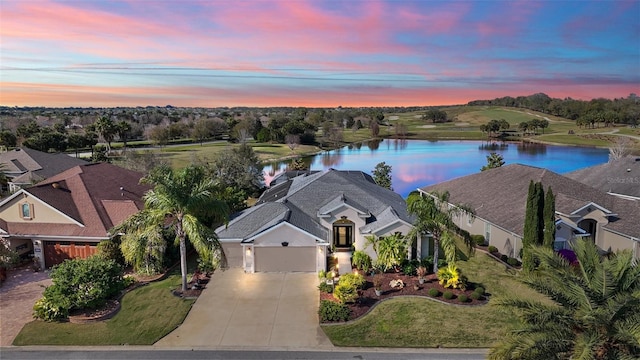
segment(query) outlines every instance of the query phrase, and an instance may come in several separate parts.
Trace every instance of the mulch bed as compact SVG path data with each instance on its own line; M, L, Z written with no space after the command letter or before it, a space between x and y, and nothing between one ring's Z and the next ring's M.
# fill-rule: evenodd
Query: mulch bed
M180 288L172 291L173 295L183 298L192 299L199 297L209 281L211 276L208 274L196 272L191 279L187 284L187 290L183 292Z
M434 298L428 295L429 288L437 288L441 294L434 299L443 302L462 306L481 305L488 303L488 299L484 296L477 300L470 299L470 295L474 292L472 287L464 291L457 289L444 288L438 282L435 274L426 275L424 284L419 284L418 277L406 275L402 273L383 273L382 294L377 296L374 289L371 275L364 276L367 282L364 289L359 291L360 296L357 302L353 304L347 304L351 310L350 321L358 318L369 312L372 307L382 300L399 296L418 296ZM392 289L388 283L392 280L398 280L403 280L405 287L400 289L396 288ZM320 292L320 300L324 300L337 301L333 295L329 293ZM455 296L451 299L447 300L441 295L446 291L451 291ZM465 293L468 298L468 302L462 303L458 300L458 295ZM414 285L418 286L416 289Z

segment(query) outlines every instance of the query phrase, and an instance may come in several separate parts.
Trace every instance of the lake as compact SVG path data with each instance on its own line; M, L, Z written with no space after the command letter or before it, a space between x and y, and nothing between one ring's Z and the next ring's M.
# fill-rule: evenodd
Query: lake
M487 163L486 156L493 152L501 154L506 164L518 163L545 168L558 173L565 173L586 167L606 163L608 159L608 149L562 146L557 146L529 143L512 142L508 143L477 141L454 141L444 140L438 141L385 139L361 144L355 144L339 149L326 152L304 159L310 166L310 170L325 170L331 168L342 170L360 170L371 174L377 163L383 161L392 166L392 181L394 190L405 197L412 191L418 188L478 172ZM288 163L283 162L264 166L265 181L268 185L274 176L286 169Z

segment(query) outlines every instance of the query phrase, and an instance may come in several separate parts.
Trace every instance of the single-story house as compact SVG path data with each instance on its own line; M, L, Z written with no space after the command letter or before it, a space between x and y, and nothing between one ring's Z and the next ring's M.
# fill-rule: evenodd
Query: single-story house
M1 189L12 193L17 191L21 188L29 186L75 166L87 164L86 161L69 156L63 153L47 153L24 147L25 148L17 148L11 151L0 153L0 163L2 170L9 179L8 185L8 189Z
M108 230L144 207L142 196L150 187L138 183L144 174L107 163L85 163L52 176L34 186L19 190L0 203L0 236L9 240L10 245L24 256L34 255L42 268L53 266L69 258L90 256L96 252L98 243L109 238Z
M241 267L247 272L293 271L314 272L327 269L327 256L333 250L342 268L348 264L352 250L364 250L375 259L376 255L371 247L367 247L365 237L369 235L383 236L399 232L407 235L414 223L406 210L406 203L399 194L377 185L371 176L360 171L340 171L331 169L323 172L306 173L280 181L263 193L256 205L233 216L228 225L219 227L216 232L226 254L230 266Z
M565 175L568 177L595 188L613 195L640 200L640 156L629 155L625 157L602 164L571 172Z
M569 242L579 237L591 239L602 251L614 251L624 249L632 250L636 257L640 257L640 200L615 196L567 177L542 168L518 164L512 164L455 179L419 189L425 195L433 191L443 192L448 190L450 204L466 204L476 211L475 217L463 215L455 219L458 226L472 234L483 234L488 244L496 246L500 252L512 257L518 257L522 244L527 195L530 181L541 182L545 191L551 188L556 198L556 240L554 245L556 249L568 248Z

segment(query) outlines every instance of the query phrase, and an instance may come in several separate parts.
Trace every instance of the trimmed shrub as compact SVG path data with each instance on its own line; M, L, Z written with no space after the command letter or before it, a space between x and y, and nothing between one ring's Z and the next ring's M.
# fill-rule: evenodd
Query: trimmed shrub
M460 294L458 297L458 301L462 303L466 303L468 300L468 298L466 294Z
M520 265L520 262L515 258L510 257L510 258L507 259L507 263L512 266L516 267Z
M497 253L498 251L498 250L495 246L491 245L489 246L488 247L488 251L491 253Z
M353 284L340 282L334 289L333 296L343 304L348 303L353 303L357 300L358 296L358 291L355 285Z
M416 266L410 262L409 262L405 264L404 264L402 268L403 273L406 275L412 276L416 274Z
M500 260L506 263L508 259L508 256L504 254L503 253L500 257Z
M443 298L447 299L448 300L453 299L454 295L452 291L451 291L448 290L443 293Z
M474 292L480 294L480 295L484 295L485 291L486 290L482 287L476 287L474 290Z
M322 300L319 308L318 313L321 322L345 321L349 318L351 310L346 305L327 300Z
M365 272L369 270L372 266L372 260L370 256L366 253L364 251L358 250L353 253L352 260L352 265L358 269Z
M365 279L362 275L353 273L349 273L342 275L339 280L339 284L351 285L358 289L363 289L366 284L366 280Z
M53 284L45 289L43 297L34 307L34 316L46 320L65 318L70 310L77 309L93 309L101 306L110 298L116 295L125 288L125 282L122 267L113 260L107 260L100 256L92 256L86 259L79 259L68 260L54 267L50 274Z
M438 289L434 288L430 288L428 292L429 295L433 297L436 297L440 295L440 291Z
M433 267L433 260L432 256L428 256L430 257L424 258L420 261L420 265L426 268L428 270L426 271L431 271Z
M333 291L333 286L326 283L327 282L322 282L318 287L318 289L322 292L328 293L332 293Z
M485 243L485 238L483 235L477 234L475 235L471 235L471 238L474 244L481 246L483 246Z
M474 292L469 295L470 298L474 300L479 300L482 296L483 295L479 293L474 291Z

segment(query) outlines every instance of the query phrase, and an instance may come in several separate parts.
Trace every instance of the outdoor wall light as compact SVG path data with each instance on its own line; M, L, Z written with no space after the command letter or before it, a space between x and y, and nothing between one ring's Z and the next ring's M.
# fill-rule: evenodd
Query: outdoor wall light
M246 255L251 255L251 249L252 248L248 247L246 249Z

